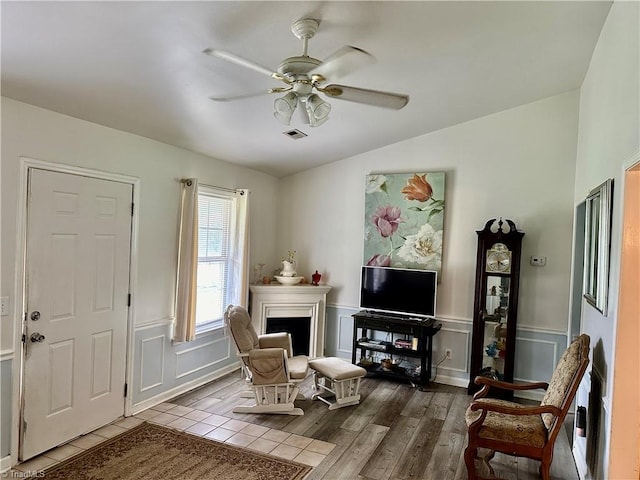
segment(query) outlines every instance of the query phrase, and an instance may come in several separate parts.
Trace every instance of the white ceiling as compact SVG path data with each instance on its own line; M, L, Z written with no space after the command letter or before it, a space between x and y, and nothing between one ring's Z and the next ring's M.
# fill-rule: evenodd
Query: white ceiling
M611 2L365 2L333 1L313 2L1 2L1 89L4 96L280 176L328 163L488 114L578 88L581 83ZM252 92L283 85L265 76L202 54L206 47L225 49L275 70L283 58L301 54L302 44L290 31L291 22L306 16L321 19L319 31L309 42L309 55L323 59L343 45L355 45L373 54L378 62L338 80L341 84L410 94L410 104L398 111L330 99L332 109L329 121L316 129L294 122L288 128L272 116L275 94L216 104L207 98ZM290 128L299 128L310 136L295 141L281 134Z

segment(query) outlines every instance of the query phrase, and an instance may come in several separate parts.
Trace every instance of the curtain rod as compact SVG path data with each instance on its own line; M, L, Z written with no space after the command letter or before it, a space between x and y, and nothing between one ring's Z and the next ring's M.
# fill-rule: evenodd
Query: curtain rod
M226 191L235 193L239 191L245 190L246 189L238 188L231 188L215 186L202 183L198 183L198 185L208 188L211 188ZM180 183L186 183L190 181L190 179L179 179ZM245 192L241 192L242 195Z

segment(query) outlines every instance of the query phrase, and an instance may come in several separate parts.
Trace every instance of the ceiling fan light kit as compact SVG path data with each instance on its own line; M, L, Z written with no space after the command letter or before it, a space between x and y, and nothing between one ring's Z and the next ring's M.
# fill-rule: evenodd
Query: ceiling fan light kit
M268 76L285 83L286 87L272 88L260 93L288 93L274 101L274 117L285 124L290 125L293 114L298 104L302 104L300 109L302 122L313 127L321 125L327 121L332 106L320 97L315 91L333 98L392 109L401 109L408 103L409 95L334 84L322 86L328 79L346 75L357 69L375 62L375 58L364 50L351 46L344 46L322 61L308 55L308 40L316 34L320 21L316 19L305 18L295 21L291 28L293 34L304 43L301 56L288 57L280 63L276 72L268 68L227 51L207 48L203 53ZM231 97L209 97L215 101L228 101L253 97L257 94L247 94Z
M332 106L327 102L323 100L316 94L312 94L305 97L299 96L293 92L288 92L285 96L278 98L274 101L274 117L286 125L290 125L293 114L298 104L301 104L300 113L301 111L301 123L308 124L312 127L318 126L326 122Z
M297 104L297 97L294 92L290 92L282 97L278 98L274 101L274 115L278 120L287 125L289 125L293 114L296 108Z
M329 114L331 110L331 105L322 99L316 94L311 94L305 101L311 127L318 126L326 122L328 119Z

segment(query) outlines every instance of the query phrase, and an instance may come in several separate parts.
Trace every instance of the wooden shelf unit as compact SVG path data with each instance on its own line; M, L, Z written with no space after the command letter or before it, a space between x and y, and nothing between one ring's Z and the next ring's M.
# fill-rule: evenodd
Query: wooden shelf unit
M412 317L361 311L353 315L354 320L352 358L352 363L360 365L372 374L409 381L414 385L422 386L429 383L431 374L433 336L441 329L442 325L432 318L421 319ZM394 356L420 358L420 370L419 374L403 368L388 370L384 369L379 362L361 364L362 360L367 358L367 352L373 352L382 353L389 357ZM382 345L378 346L364 345L359 340L367 335L368 330L387 333L391 335L391 345ZM398 348L393 346L393 334L408 336L418 339L416 348ZM355 360L359 349L360 351L359 361Z

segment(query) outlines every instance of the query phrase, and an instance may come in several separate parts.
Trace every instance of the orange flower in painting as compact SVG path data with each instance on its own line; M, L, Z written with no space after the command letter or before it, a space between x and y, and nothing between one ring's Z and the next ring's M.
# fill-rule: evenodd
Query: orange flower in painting
M407 181L407 185L400 192L404 194L407 200L416 200L421 202L425 202L431 199L433 192L432 187L426 179L426 174L421 176L414 174L412 178Z

